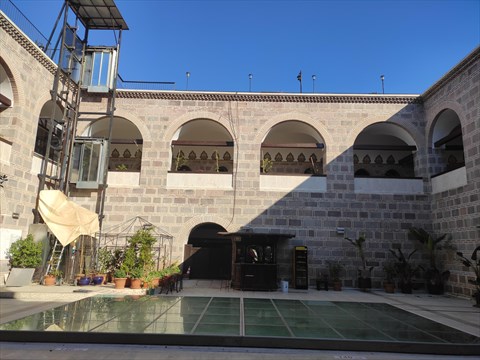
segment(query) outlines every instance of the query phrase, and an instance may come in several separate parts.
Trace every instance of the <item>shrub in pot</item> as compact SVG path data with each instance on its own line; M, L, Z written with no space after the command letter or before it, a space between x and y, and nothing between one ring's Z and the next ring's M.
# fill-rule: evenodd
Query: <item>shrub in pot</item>
M7 281L7 285L14 286L18 286L27 285L31 283L35 269L42 264L42 250L43 246L41 242L35 242L32 234L28 234L25 238L22 238L12 243L7 252L7 256L9 259L9 264L11 268L9 277Z

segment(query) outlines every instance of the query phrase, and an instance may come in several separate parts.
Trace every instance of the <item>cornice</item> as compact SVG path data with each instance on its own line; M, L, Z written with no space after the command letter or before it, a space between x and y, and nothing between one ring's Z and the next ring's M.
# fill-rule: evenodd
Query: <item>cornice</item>
M160 100L197 101L229 101L252 102L272 102L295 103L367 103L390 104L404 104L419 103L420 99L418 95L386 95L338 94L303 94L281 93L244 93L226 92L176 91L155 91L127 90L117 90L117 98L137 99Z
M51 74L55 74L57 66L37 45L33 43L29 37L27 36L0 10L0 27L8 34L23 48L48 70Z
M427 100L432 96L443 86L465 70L467 68L480 59L480 46L475 49L462 60L448 72L439 80L435 83L429 88L420 96L423 101Z

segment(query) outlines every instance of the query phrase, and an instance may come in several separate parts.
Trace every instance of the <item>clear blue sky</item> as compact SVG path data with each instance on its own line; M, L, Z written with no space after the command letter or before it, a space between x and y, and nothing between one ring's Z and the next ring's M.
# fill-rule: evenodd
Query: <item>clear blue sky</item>
M480 44L480 0L327 1L317 0L305 1L219 0L215 1L115 0L130 29L123 34L119 73L126 80L175 81L177 90L184 90L186 86L186 71L190 72L189 89L216 91L249 91L248 73L253 73L252 91L299 92L298 72L303 71L303 93L313 92L312 74L316 75L315 92L328 93L369 93L382 91L380 75L385 74L385 92L414 94L423 92ZM62 4L62 0L15 0L13 1L46 36L50 34ZM101 44L89 41L92 46Z

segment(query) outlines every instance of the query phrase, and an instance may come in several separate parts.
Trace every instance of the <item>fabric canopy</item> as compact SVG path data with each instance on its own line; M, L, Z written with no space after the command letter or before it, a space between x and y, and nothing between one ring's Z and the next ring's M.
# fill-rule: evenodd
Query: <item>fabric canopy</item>
M38 210L43 219L51 231L57 238L64 247L75 240L81 235L88 235L92 236L99 231L99 227L98 214L84 208L70 200L60 190L42 190L40 193Z

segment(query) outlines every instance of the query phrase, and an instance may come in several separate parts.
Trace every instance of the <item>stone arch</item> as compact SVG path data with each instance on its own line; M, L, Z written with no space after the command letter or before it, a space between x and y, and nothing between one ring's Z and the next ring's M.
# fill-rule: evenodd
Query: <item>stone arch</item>
M135 125L141 134L144 142L151 142L152 140L151 136L151 132L144 123L141 119L125 110L120 109L115 111L114 117L122 118L129 121ZM84 133L88 127L90 127L92 123L99 120L108 117L103 115L102 117L96 118L89 122L81 123L77 130L78 134Z
M112 135L108 157L109 157L108 166L109 170L114 171L132 171L137 172L141 170L141 164L143 159L144 147L144 141L143 134L139 128L129 119L115 115ZM88 123L81 134L82 136L96 138L100 137L104 138L108 137L108 131L110 116L103 116ZM119 122L118 126L115 126L115 121Z
M354 168L354 174L359 176L358 171L363 168L373 176L385 177L388 170L394 170L398 173L398 177L414 177L416 168L415 162L418 146L415 140L409 132L401 125L394 122L383 121L373 123L367 126L359 132L353 144ZM399 159L397 163L385 164L383 159L389 157ZM355 164L355 158L362 159L361 163ZM395 153L395 157L391 156Z
M325 163L328 163L329 159L329 152L328 150L330 145L333 144L333 139L325 125L318 120L314 119L309 115L301 112L288 112L290 113L280 114L272 117L268 120L258 129L257 134L254 139L254 143L260 148L262 142L265 138L272 127L282 122L289 121L297 121L305 123L311 126L318 131L318 132L322 137L325 143Z
M233 171L235 164L234 156L237 152L237 144L230 128L228 121L223 117L216 114L205 112L189 112L191 113L185 114L175 121L175 126L170 126L166 133L169 137L165 139L165 143L169 145L169 163L168 168L173 171L177 171L181 163L187 162L192 171L207 172L214 172L219 165L226 167L228 171ZM219 144L220 148L212 143L203 142L206 140L214 142L218 140L230 143L226 148ZM202 161L199 156L204 151L208 151L207 155ZM206 128L212 129L203 135L198 135ZM218 160L213 160L213 154L218 152ZM181 152L186 157L177 157Z
M359 121L346 136L346 142L352 146L360 133L367 127L376 123L390 123L398 126L404 129L413 139L417 147L417 152L423 147L418 144L424 144L424 136L417 128L412 125L408 123L403 123L401 124L395 121L385 120L385 117L380 115L375 115Z
M458 102L449 100L447 101L443 101L437 104L431 108L427 111L426 122L426 140L427 148L430 148L432 144L433 129L438 118L443 111L449 109L456 113L462 126L462 135L463 133L464 123L466 117L464 111L462 107Z
M428 161L431 173L433 175L454 170L465 165L464 136L464 127L461 120L465 118L463 110L459 104L453 101L445 101L430 110L427 119L427 138L426 142L429 153ZM449 160L455 158L454 162Z
M228 231L232 231L233 227L230 220L216 215L199 215L201 216L196 216L190 219L182 225L182 230L175 237L177 244L181 246L188 244L189 235L194 228L199 225L205 223L214 223L220 225Z
M227 117L220 114L204 111L192 111L182 115L174 120L170 124L166 130L163 135L165 142L170 143L174 135L181 126L190 121L198 119L206 119L211 120L217 122L223 126L230 134L230 136L234 139L233 133L229 122L228 121Z
M18 100L18 89L13 72L1 56L0 59L0 93L2 97L0 99L1 106L0 107L0 111L12 107ZM2 98L6 102L4 103L2 102Z

